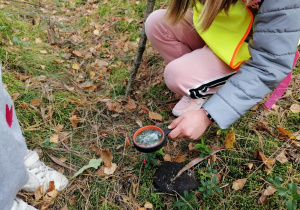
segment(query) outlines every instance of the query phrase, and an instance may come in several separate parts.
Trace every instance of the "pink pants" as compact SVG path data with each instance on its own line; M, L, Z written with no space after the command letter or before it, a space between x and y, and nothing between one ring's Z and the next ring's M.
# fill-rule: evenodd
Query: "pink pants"
M164 72L164 76L166 84L171 90L183 96L189 96L192 98L199 98L208 96L214 94L227 80L231 76L237 72L232 69L214 54L201 38L193 26L193 11L188 11L184 19L174 26L168 24L164 18L166 12L165 8L160 10L157 10L148 16L145 26L147 37L168 64L167 65Z

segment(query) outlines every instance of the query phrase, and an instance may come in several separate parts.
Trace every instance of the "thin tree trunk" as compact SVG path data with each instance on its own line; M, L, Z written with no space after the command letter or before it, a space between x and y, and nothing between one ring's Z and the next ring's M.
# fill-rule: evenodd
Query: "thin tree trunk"
M147 39L145 31L145 22L150 13L152 12L155 4L155 0L148 0L147 3L145 15L144 22L142 30L140 37L140 42L139 40L138 48L136 52L132 68L130 74L129 80L127 86L125 96L128 97L131 92L136 76L138 69L141 63L143 54L145 49Z

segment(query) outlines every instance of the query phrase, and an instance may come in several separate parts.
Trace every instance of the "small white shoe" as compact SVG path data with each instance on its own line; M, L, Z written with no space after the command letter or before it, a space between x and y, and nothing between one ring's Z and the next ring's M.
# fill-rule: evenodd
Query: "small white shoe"
M183 96L181 100L176 104L172 111L173 115L178 116L179 116L186 112L194 110L199 110L202 106L207 100L210 97L195 99L193 99L189 97L185 96Z
M11 210L38 210L38 209L34 207L29 205L21 199L16 197L14 200L13 207L12 205Z
M23 186L22 190L24 190L30 192L35 192L39 186L44 185L44 194L49 187L49 183L50 181L54 181L55 189L59 191L62 191L68 184L68 179L62 174L47 166L42 162L39 159L39 158L38 154L34 151L28 151L28 153L24 159L25 165L29 174L29 179L27 183Z

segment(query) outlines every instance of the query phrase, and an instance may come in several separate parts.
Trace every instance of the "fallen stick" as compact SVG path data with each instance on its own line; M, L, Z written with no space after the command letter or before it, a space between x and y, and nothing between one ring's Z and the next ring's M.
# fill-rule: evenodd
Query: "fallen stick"
M206 157L202 158L199 157L193 160L182 168L172 180L173 181L177 178L184 172L194 166L210 156L215 154L220 151L224 150L228 150L225 148L223 148L216 145L212 145L214 146L211 146L211 154L207 155Z

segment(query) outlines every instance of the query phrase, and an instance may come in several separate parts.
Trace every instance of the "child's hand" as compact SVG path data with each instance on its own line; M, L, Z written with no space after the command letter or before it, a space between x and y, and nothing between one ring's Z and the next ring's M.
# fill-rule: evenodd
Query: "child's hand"
M211 121L207 116L204 109L199 109L201 110L190 111L183 114L173 121L168 127L168 129L173 129L168 136L173 139L176 138L188 138L192 140L194 140L199 139L206 129L212 122Z

